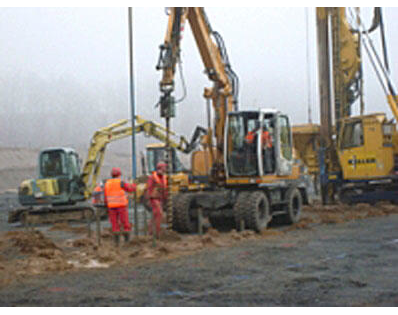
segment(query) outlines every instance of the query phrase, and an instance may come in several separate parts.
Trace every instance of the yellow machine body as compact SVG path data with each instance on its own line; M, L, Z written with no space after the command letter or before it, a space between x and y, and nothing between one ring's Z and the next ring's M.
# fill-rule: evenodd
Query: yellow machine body
M297 160L298 159L301 160L307 168L309 174L314 175L319 175L319 168L318 153L319 145L320 129L319 125L315 124L304 124L300 125L292 126L293 142Z
M342 120L341 134L338 136L337 151L339 162L343 175L343 180L368 180L384 178L394 174L395 160L398 153L398 133L396 129L396 124L387 120L385 113L374 113L366 115L350 117ZM307 166L310 174L319 174L319 164L317 158L317 151L319 144L319 126L312 124L293 126L294 146L298 154L298 158Z
M40 193L44 195L42 196L54 196L59 194L59 190L57 180L55 179L38 179L35 181L30 179L28 180L24 180L21 184L19 188L20 190L24 191L26 195L32 195L33 193L33 185L34 181L38 189L39 194Z
M397 148L395 141L397 137L396 124L388 122L384 113L376 113L367 115L348 118L343 121L342 132L339 138L338 149L339 160L342 170L344 179L349 180L366 180L386 177L394 173L394 164L395 152Z

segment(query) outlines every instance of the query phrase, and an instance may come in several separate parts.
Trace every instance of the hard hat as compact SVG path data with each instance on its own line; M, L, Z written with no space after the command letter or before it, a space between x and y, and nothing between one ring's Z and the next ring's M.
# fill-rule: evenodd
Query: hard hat
M114 167L113 169L112 167L111 175L112 177L116 177L121 176L121 172L120 168L116 167Z

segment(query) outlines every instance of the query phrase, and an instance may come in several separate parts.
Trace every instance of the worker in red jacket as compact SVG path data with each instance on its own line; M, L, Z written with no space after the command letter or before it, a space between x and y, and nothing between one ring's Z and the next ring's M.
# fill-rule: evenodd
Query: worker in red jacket
M129 239L131 228L129 221L128 214L128 200L125 192L132 192L136 190L136 184L132 184L126 183L121 180L121 172L120 168L113 167L111 173L112 178L107 180L104 187L104 191L105 203L108 209L108 213L110 222L112 226L112 231L114 234L115 245L118 246L120 241L120 222L123 227L124 232L123 233L126 243Z
M156 169L148 179L147 184L147 192L152 210L152 218L149 227L149 233L152 234L152 227L155 223L156 231L156 237L159 237L164 206L167 199L167 177L166 172L167 168L167 164L163 162L159 162Z

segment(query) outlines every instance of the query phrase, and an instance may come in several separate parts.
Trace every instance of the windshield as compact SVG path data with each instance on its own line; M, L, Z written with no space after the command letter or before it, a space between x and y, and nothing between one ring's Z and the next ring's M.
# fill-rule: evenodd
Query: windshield
M343 132L343 135L341 143L341 149L346 149L351 148L358 147L362 146L364 142L363 131L362 121L356 121L345 124Z
M40 173L42 177L42 178L55 177L63 175L67 174L66 173L65 159L65 155L63 151L59 150L57 151L52 151L44 152L41 154L40 163Z
M156 165L161 161L165 162L166 160L166 152L165 148L154 148L152 149L148 149L147 152L147 158L148 172L151 173L156 170ZM176 156L176 154L175 150L172 150L172 156L173 166L172 164L173 173L183 171L183 166Z
M229 114L227 136L227 163L228 171L230 176L251 176L258 175L257 143L258 135L260 131L260 126L258 118L258 112L242 112L234 114L236 113Z

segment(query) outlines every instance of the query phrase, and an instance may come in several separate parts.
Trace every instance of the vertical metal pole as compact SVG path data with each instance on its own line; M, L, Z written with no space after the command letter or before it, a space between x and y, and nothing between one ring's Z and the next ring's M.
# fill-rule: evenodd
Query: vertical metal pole
M170 230L172 229L173 214L172 211L172 204L171 187L172 183L171 179L172 169L172 157L170 145L170 138L169 140L170 132L170 119L168 116L166 119L166 142L167 162L166 160L167 166L167 192L166 209L167 229Z
M311 105L312 107L311 100L311 84L310 63L310 59L309 38L309 16L308 12L309 8L307 6L305 9L306 29L306 56L307 76L307 97L308 105L307 103L308 109L308 123L312 124L312 110Z
M129 46L129 58L130 68L129 66L130 92L131 113L132 127L132 177L134 181L137 177L136 170L136 152L135 129L135 100L134 75L133 52L133 14L132 9L130 6L128 9L128 24ZM134 205L133 203L134 211L134 227L135 236L138 236L138 228L139 230L137 207L136 198L134 198Z
M318 60L319 82L320 112L320 149L319 156L320 170L321 188L322 200L324 204L328 204L328 184L327 175L330 162L328 151L330 149L332 134L331 91L330 68L330 60L329 33L328 8L317 8L316 11L317 39Z
M133 56L133 25L132 18L133 12L131 6L128 9L128 20L129 28L128 26L129 33L128 31L129 37L129 59L130 65L129 69L130 69L129 73L130 85L130 95L131 111L132 127L133 131L135 130L135 96L134 79ZM135 181L136 177L136 149L135 132L132 133L132 177Z

